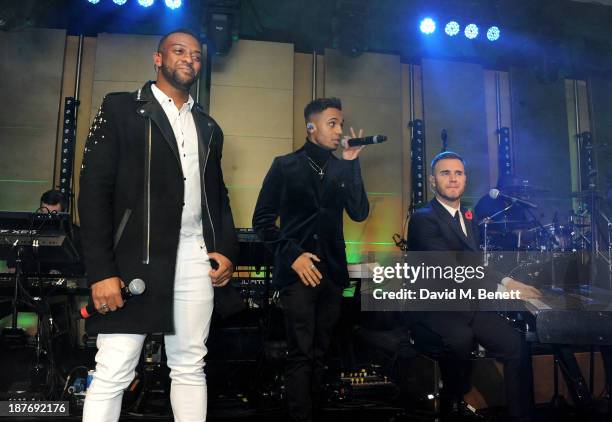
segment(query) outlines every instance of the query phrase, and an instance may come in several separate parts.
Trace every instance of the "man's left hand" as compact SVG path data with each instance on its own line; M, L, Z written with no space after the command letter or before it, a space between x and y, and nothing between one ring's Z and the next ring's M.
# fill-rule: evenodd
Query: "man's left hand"
M233 273L234 267L232 263L228 258L221 254L216 252L207 253L211 261L212 259L218 263L218 268L210 271L211 280L214 287L222 287L226 285L230 280Z
M349 147L342 149L342 158L345 160L352 160L356 159L361 151L365 146L363 145L361 146ZM356 135L353 128L351 126L350 130L351 134L351 138L359 138L363 136L363 129L360 129L358 135ZM348 140L350 138L345 135L344 139Z

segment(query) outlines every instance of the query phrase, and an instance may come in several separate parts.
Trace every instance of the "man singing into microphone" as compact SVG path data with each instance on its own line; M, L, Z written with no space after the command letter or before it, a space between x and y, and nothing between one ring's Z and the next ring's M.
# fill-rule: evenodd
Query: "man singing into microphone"
M110 422L119 420L123 392L133 379L146 333L165 333L165 348L172 381L170 397L175 421L203 422L206 418L207 391L203 365L213 305L213 286L224 286L231 276L238 248L228 196L221 169L223 135L219 126L190 96L189 91L201 68L201 42L190 31L181 29L163 36L152 58L158 76L155 82L149 82L136 92L107 94L94 120L86 144L81 172L79 205L84 254L93 302L98 313L87 320L87 333L97 334L96 371L85 400L83 421ZM137 277L146 282L146 292L124 304L120 291L121 287Z
M343 288L349 282L343 232L343 211L346 210L350 218L361 222L368 216L369 206L361 175L358 157L364 146L347 147L342 150L342 160L331 153L340 146L344 119L340 100L335 98L314 99L304 110L307 132L307 140L304 146L291 154L275 158L262 186L253 217L253 227L258 235L275 256L274 284L280 291L281 304L285 315L288 350L286 370L286 390L290 416L293 421L317 421L316 413L319 408L324 371L324 360L330 341L333 328L339 316ZM280 216L280 228L275 222Z

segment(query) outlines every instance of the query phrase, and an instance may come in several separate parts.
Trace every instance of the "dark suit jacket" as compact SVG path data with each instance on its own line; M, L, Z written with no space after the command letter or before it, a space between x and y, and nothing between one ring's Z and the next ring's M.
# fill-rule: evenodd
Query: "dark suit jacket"
M408 230L408 250L415 251L440 252L439 259L446 265L479 266L483 264L482 255L479 248L480 242L476 216L469 220L465 216L467 209L461 207L468 237L466 237L451 215L438 200L434 198L425 206L417 210L411 217ZM492 270L486 270L487 277L481 281L472 281L469 287L478 288L485 288L492 291L497 290L497 284L501 281L502 275Z
M328 163L323 181L318 180L319 176L314 173L308 162L304 147L292 153L275 158L269 171L264 180L255 209L253 219L253 227L260 238L275 256L275 262L273 282L279 288L300 280L290 265L304 252L312 252L319 256L330 278L341 285L348 283L348 276L343 229L343 211L346 210L350 218L356 221L363 221L368 217L369 205L361 176L359 160L341 160L332 155ZM275 222L280 216L280 228Z
M92 333L144 333L173 331L173 284L183 204L184 183L177 143L171 126L162 108L153 95L150 82L135 93L114 93L106 96L94 121L86 143L80 181L79 209L83 250L89 284L118 275L127 283L136 277L146 281L146 291L142 296L131 300L119 311L89 318L87 322L87 330ZM192 109L198 137L202 194L201 195L204 238L208 251L221 253L234 262L237 256L238 248L228 196L221 169L223 134L218 125L197 103Z
M425 206L415 211L410 220L408 235L408 246L409 250L421 251L477 251L479 247L479 236L475 217L470 221L465 216L467 209L461 206L461 210L468 235L467 238L456 224L450 214L438 200L435 198Z

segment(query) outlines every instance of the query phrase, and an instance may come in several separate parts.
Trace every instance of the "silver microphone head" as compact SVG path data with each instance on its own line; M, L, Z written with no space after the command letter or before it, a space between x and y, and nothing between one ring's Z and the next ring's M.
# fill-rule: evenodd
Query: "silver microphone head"
M144 281L142 279L136 278L131 281L128 286L128 289L132 295L138 295L142 294L145 290L146 289L146 285Z
M497 189L493 188L494 189L490 189L489 194L490 198L495 199L497 199L500 193L501 192Z

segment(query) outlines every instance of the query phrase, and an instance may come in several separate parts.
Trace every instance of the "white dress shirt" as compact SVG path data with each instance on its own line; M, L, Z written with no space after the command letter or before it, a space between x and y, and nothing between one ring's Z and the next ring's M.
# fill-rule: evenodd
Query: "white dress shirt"
M451 215L451 217L455 218L456 212L459 212L460 220L461 227L464 234L467 238L467 232L463 216L460 209L460 205L458 208L454 208L446 204L441 201L436 197L436 199Z
M436 197L436 199L450 214L453 219L457 211L459 212L461 227L464 234L467 238L467 232L463 216L461 212L460 207L456 209L446 204L441 201ZM509 277L504 277L498 285L497 291L506 291L505 287L508 282L513 280Z
M152 83L151 87L153 94L162 107L172 127L177 143L184 180L184 204L181 223L181 236L199 236L203 238L200 169L197 133L193 116L191 111L195 101L190 95L188 101L179 109L173 100Z

